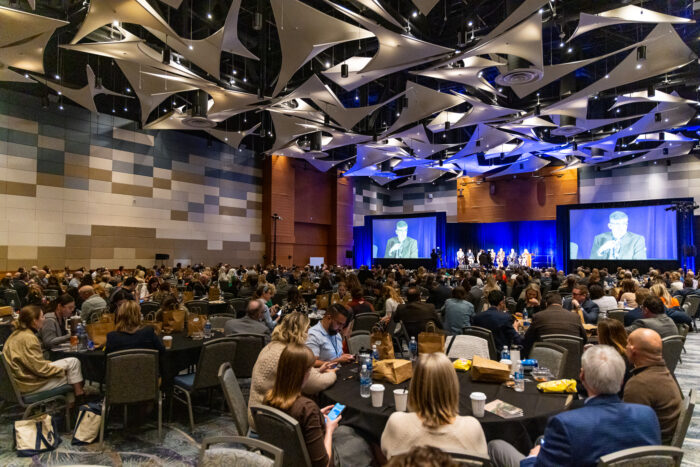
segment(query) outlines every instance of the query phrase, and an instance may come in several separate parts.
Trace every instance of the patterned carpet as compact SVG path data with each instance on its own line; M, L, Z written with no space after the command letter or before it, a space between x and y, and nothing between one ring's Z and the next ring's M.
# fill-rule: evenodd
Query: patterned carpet
M75 446L70 445L70 435L62 434L63 444L54 452L30 458L17 458L12 447L12 421L20 417L21 412L12 408L0 412L0 466L52 466L69 465L118 466L196 466L199 449L199 444L205 437L235 435L236 430L228 413L221 411L223 401L214 399L213 410L206 408L206 400L195 400L195 432L191 435L186 418L186 408L176 403L173 422L164 424L162 442L158 442L155 412L148 413L142 408L135 408L129 411L128 428L123 430L121 409L114 410L110 416L104 452L97 445ZM700 333L690 333L686 345L687 354L683 354L683 362L675 369L678 380L685 394L691 387L700 388ZM696 410L683 447L685 451L683 466L700 466L700 410Z

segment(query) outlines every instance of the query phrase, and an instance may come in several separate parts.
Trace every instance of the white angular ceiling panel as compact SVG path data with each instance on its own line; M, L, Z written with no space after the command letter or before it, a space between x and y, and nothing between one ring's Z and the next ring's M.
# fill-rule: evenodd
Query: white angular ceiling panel
M463 99L454 95L440 92L419 84L410 82L406 84L406 96L408 100L408 107L403 109L399 117L385 133L390 134L399 129L413 122L420 120L433 114L461 104Z

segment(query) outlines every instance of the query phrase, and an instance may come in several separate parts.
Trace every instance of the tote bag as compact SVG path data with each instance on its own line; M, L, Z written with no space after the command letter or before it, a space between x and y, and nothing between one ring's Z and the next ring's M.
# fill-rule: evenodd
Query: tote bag
M80 406L71 444L74 445L82 445L89 444L95 441L99 435L102 418L101 414L102 408L100 404L90 403Z
M19 457L30 457L45 452L51 451L57 448L61 442L55 421L49 414L45 414L33 419L15 421L13 430L16 450Z

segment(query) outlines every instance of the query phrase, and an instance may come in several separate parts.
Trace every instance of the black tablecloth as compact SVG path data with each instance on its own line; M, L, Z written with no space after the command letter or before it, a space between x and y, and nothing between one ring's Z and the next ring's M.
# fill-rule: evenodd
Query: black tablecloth
M209 302L208 307L208 315L210 316L222 314L231 313L228 302L222 301L220 302Z
M460 385L460 396L459 411L461 415L472 415L470 396L471 392L482 392L486 394L488 402L499 399L523 409L525 416L513 419L505 419L488 412L479 420L484 430L487 440L502 439L509 442L522 452L529 452L538 436L543 434L548 417L564 410L566 395L540 393L536 388L536 382L526 379L525 392L519 393L501 384L472 382L469 372L457 372ZM382 382L385 387L384 406L380 408L371 407L371 398L360 397L359 377L356 364L345 366L338 371L338 380L334 385L320 394L320 407L338 402L346 405L341 423L351 426L364 434L366 438L379 444L383 430L390 415L395 412L393 390L397 388L408 388L410 380L398 385Z
M172 333L173 343L171 348L165 351L161 365L162 372L161 377L161 387L165 390L171 389L174 377L189 366L197 364L202 346L206 340L196 340L187 337L185 333ZM68 357L77 357L81 362L83 377L88 380L103 383L105 378L106 362L106 357L103 350L69 352L71 351L50 351L50 359L55 360ZM213 333L213 337L222 337L220 333Z

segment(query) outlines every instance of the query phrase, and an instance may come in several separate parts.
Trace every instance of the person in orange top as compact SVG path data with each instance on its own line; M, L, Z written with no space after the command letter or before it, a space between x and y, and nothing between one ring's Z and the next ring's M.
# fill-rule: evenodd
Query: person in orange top
M651 295L659 297L667 308L679 307L680 305L677 299L671 296L666 287L662 284L654 284L650 289L650 293Z

